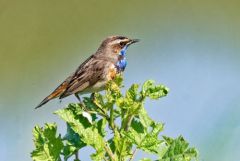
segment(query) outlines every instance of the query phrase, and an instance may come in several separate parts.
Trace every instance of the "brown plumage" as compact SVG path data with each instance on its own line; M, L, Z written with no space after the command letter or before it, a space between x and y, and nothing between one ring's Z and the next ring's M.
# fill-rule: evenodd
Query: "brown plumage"
M95 92L99 91L104 89L107 82L115 77L117 73L122 72L124 69L122 71L118 68L117 63L121 59L122 55L119 54L123 48L128 46L133 43L137 42L139 40L133 40L126 37L120 36L112 36L105 39L101 44L96 53L92 55L79 66L75 72L64 81L48 96L35 108L38 108L45 104L50 100L58 97L61 99L70 95L75 94L81 94Z

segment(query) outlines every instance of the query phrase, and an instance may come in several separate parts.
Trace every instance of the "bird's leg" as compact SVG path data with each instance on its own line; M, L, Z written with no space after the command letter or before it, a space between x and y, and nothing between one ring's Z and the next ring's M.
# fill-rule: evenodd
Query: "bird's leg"
M92 92L90 97L93 101L95 98L95 93L96 95L95 91L93 94Z
M77 98L80 103L81 106L84 111L88 111L81 99L79 95L78 94L74 94L76 98Z
M81 99L78 94L74 94L76 98L77 98L81 105L82 104L83 104L81 100Z

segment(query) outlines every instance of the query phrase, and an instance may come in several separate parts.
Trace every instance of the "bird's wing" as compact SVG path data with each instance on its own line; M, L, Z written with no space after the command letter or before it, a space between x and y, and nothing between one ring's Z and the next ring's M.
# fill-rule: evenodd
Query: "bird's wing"
M34 108L38 108L45 104L50 100L56 98L60 96L66 91L69 86L68 84L72 82L74 79L74 78L77 74L77 72L82 71L82 70L86 64L87 64L92 61L93 58L94 60L94 55L91 56L82 63L78 68L75 73L65 79L52 93L45 98L44 99L37 107Z
M78 68L72 77L70 81L67 86L66 90L61 94L60 99L70 95L73 94L80 92L89 87L90 87L100 80L104 79L104 77L106 74L106 69L104 69L108 66L108 62L104 60L98 59L97 59L94 57L92 57L85 63Z

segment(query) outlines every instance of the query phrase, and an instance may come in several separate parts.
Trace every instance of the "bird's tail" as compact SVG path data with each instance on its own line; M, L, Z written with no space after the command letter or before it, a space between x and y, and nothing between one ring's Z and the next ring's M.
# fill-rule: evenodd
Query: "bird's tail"
M70 76L62 83L48 96L37 106L34 108L36 109L47 103L49 101L60 96L61 96L61 95L66 89L68 84L72 77L73 76Z
M65 90L64 87L65 87L64 84L62 84L54 90L51 94L44 99L43 100L39 105L34 108L36 109L47 103L49 101L55 98L60 96L63 92Z
M48 96L48 98L47 96L44 100L43 98L43 101L39 102L41 103L39 104L34 108L36 109L47 103L48 101L52 99L52 98ZM50 96L51 96L51 95L50 94Z
M39 105L34 108L36 109L47 103L49 101L60 96L65 90L67 86L67 82L65 81L60 85L48 96L44 99L43 100Z

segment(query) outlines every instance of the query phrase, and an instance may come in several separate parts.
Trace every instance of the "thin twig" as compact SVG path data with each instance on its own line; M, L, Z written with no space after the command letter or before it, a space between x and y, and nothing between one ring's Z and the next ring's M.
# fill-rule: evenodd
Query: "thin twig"
M132 161L137 150L137 148L136 147L134 151L133 152L133 153L130 158L129 161Z
M76 160L79 160L78 151L78 150L75 152L75 156Z
M115 157L111 150L107 145L107 144L108 143L104 144L104 148L108 154L112 161L115 161Z
M103 117L107 119L108 121L109 117L109 116L105 114L98 112L89 110L85 111L91 114L98 114Z
M106 114L106 112L94 101L93 101L97 107L102 113Z

